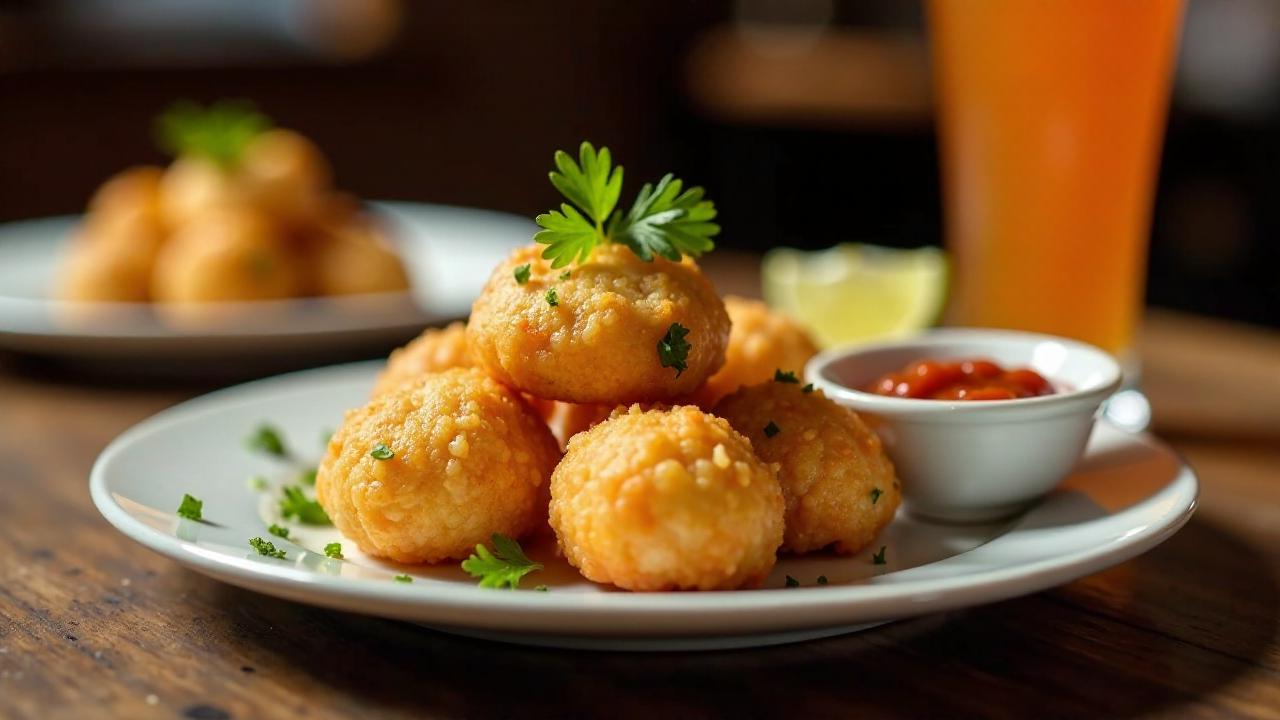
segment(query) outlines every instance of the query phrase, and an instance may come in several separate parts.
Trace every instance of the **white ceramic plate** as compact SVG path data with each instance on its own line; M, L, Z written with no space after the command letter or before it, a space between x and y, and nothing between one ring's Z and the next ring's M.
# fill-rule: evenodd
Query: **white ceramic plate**
M940 525L900 515L874 545L885 547L886 565L872 564L872 549L853 557L815 556L782 559L763 589L731 592L633 594L593 585L557 558L551 541L526 545L530 555L548 565L516 591L481 589L454 564L435 567L400 566L363 557L351 542L343 542L345 561L325 558L323 544L340 539L335 531L294 526L295 543L268 536L266 526L276 521L277 487L255 492L245 482L253 474L267 475L276 484L296 481L302 467L319 459L323 434L366 398L379 363L362 363L296 373L229 388L174 407L130 429L103 452L91 473L92 499L107 520L131 538L195 570L236 585L299 602L424 623L449 631L506 641L559 646L628 649L724 648L771 644L844 633L869 624L994 601L1045 589L1122 562L1162 542L1186 522L1195 507L1197 479L1171 450L1150 436L1128 434L1100 422L1080 468L1064 485L1016 520L992 525ZM247 452L242 440L263 421L278 425L301 464L294 466ZM202 499L206 524L179 519L174 512L185 492ZM257 535L273 541L289 554L286 560L262 558L246 542ZM402 571L415 577L409 585L391 580ZM783 588L787 574L797 579L803 587ZM830 585L816 585L823 574Z
M465 317L493 268L514 247L528 242L536 228L530 220L494 211L415 203L387 202L371 204L372 212L385 223L411 277L412 292L345 298L314 298L230 304L225 309L236 316L234 323L182 323L167 319L151 305L127 303L71 303L54 300L49 295L66 241L79 217L69 216L0 224L0 349L85 358L137 358L150 356L243 359L287 352L297 354L354 344L399 343L427 324Z

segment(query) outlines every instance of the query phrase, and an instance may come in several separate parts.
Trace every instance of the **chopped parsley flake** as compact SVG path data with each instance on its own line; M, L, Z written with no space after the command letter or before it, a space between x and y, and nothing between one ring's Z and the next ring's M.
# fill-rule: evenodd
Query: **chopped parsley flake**
M548 586L544 584L535 587L534 590L540 592L548 592Z
M202 501L188 494L184 494L183 498L176 512L180 517L196 521L202 520Z
M771 438L775 436L780 432L780 428L771 420L762 430L767 438Z
M300 486L289 486L284 488L279 507L281 514L285 519L295 518L304 524L319 525L330 525L331 521L327 514L318 502L308 498Z
M554 307L558 305L558 295L556 290L554 287L548 289L545 294L545 299L549 306Z
M271 535L284 539L288 539L290 534L290 530L277 524L273 524L269 526L268 531Z
M263 491L267 489L269 484L267 478L261 475L253 475L248 478L247 484L250 489L257 491Z
M513 274L515 281L520 285L526 284L530 278L531 272L531 264L523 264L514 269Z
M873 505L876 504L879 498L884 492L878 488L873 488L870 493L871 500Z
M687 368L687 359L691 346L685 339L690 331L678 323L672 323L663 337L657 344L657 350L661 366L675 368L677 379Z
M479 578L479 587L501 588L505 585L511 589L517 589L521 579L528 573L543 569L543 565L528 558L524 553L518 542L499 533L494 533L491 537L494 548L492 552L483 544L478 544L474 554L461 563L461 568L473 577Z
M344 559L341 544L337 542L333 542L325 545L323 551L326 557L336 559Z
M276 428L268 424L261 424L246 441L246 446L252 451L260 452L278 457L287 457L288 453L280 434Z
M379 443L371 450L370 455L373 458L377 460L387 460L394 457L394 452L384 443Z
M774 381L783 383L798 384L799 381L796 375L793 371L787 371L785 372L780 369L775 369Z
M800 587L799 581L790 575L785 575L785 587L790 588Z
M873 554L873 564L878 565L882 565L886 564L885 554L886 550L886 546L882 546L877 553Z
M393 581L400 583L410 583L414 580L412 577L406 574L398 574L393 577Z
M828 578L824 575L820 575L817 579L817 584L820 586L825 586L829 584Z
M559 275L559 279L562 281L568 280L571 276L571 271L566 270Z
M814 388L812 383L805 384L802 389L802 392L807 394L813 392Z
M258 537L249 540L248 544L260 554L258 555L280 559L286 559L286 551L278 549L270 542Z

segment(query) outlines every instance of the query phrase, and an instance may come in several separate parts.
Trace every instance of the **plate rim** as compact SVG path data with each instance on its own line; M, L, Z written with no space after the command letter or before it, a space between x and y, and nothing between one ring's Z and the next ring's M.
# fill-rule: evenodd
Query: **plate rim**
M478 622L485 613L508 610L545 618L569 616L597 621L624 614L685 619L703 616L714 609L720 622L779 612L768 628L823 626L835 622L781 617L787 611L805 610L826 616L851 607L884 606L882 610L849 614L846 624L908 617L997 601L1038 591L1093 573L1135 557L1167 539L1187 522L1198 505L1199 483L1194 471L1177 452L1150 434L1124 434L1154 450L1171 454L1178 464L1172 480L1137 504L1105 517L1113 519L1150 510L1149 503L1159 497L1167 505L1157 518L1116 538L1109 537L1094 545L1068 554L957 575L908 579L890 582L694 593L543 593L502 591L452 582L394 583L313 573L276 560L235 557L186 541L140 522L116 502L108 485L111 465L129 446L176 422L187 422L203 414L216 414L229 401L258 402L255 392L265 388L283 395L306 388L311 377L377 368L382 361L365 361L292 372L223 388L179 403L142 420L111 441L97 458L89 475L90 495L100 514L123 535L191 569L241 587L306 603L377 615L434 622L415 609L475 613ZM1009 537L1008 531L980 547L951 557L960 557ZM468 627L495 627L482 621ZM611 634L628 635L623 626ZM654 635L643 629L632 634Z

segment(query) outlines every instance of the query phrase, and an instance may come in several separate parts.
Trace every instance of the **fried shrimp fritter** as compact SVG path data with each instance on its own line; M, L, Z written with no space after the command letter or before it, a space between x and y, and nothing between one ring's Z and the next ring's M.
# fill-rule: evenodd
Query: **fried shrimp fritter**
M377 396L391 391L405 384L415 382L427 374L454 368L473 366L467 350L464 322L454 322L444 328L430 328L404 346L392 352L385 367L376 380L372 395Z
M578 403L616 404L667 400L689 394L723 364L730 321L714 288L692 261L673 262L659 258L647 263L622 245L606 244L596 248L590 260L565 270L552 269L538 245L519 248L497 267L473 307L467 333L475 363L506 384L541 398ZM676 323L689 331L683 339L689 346L682 371L671 363L665 367L658 346ZM529 265L528 279L520 283L514 276L514 270Z
M567 453L552 476L550 520L567 560L591 580L633 590L700 589L729 589L758 584L771 571L783 533L784 500L773 467L756 458L749 443L723 420L690 406L644 411L634 405L570 440Z
M762 461L780 464L778 476L786 499L786 525L783 549L797 553L811 552L833 544L837 553L852 554L866 546L891 521L900 502L900 489L893 467L878 438L854 412L826 398L820 390L805 391L799 384L772 381L739 390L716 405L715 412L748 438Z
M701 406L708 409L725 396L744 386L756 384L773 378L776 370L793 372L802 377L805 365L819 350L804 329L787 316L772 310L764 302L726 295L724 302L732 327L729 338L724 366L709 378L692 398Z
M422 380L373 399L366 406L348 413L341 428L333 436L317 472L316 496L339 530L369 555L410 563L431 563L467 557L478 543L488 542L494 532L518 538L545 523L548 480L561 454L548 428L520 396L476 370L459 368L425 376Z

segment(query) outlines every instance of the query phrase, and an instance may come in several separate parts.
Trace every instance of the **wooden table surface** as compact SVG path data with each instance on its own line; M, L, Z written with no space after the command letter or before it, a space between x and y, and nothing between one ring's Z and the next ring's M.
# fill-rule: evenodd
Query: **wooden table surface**
M769 649L690 654L618 654L543 650L468 640L404 624L308 607L237 590L184 569L117 534L94 510L87 492L87 472L100 449L123 429L203 388L151 389L87 382L0 361L0 718L529 717L895 717L1280 717L1280 334L1166 313L1152 313L1141 339L1147 386L1156 409L1156 431L1185 455L1203 480L1200 508L1185 528L1160 548L1115 568L1035 596L904 622L849 636Z

